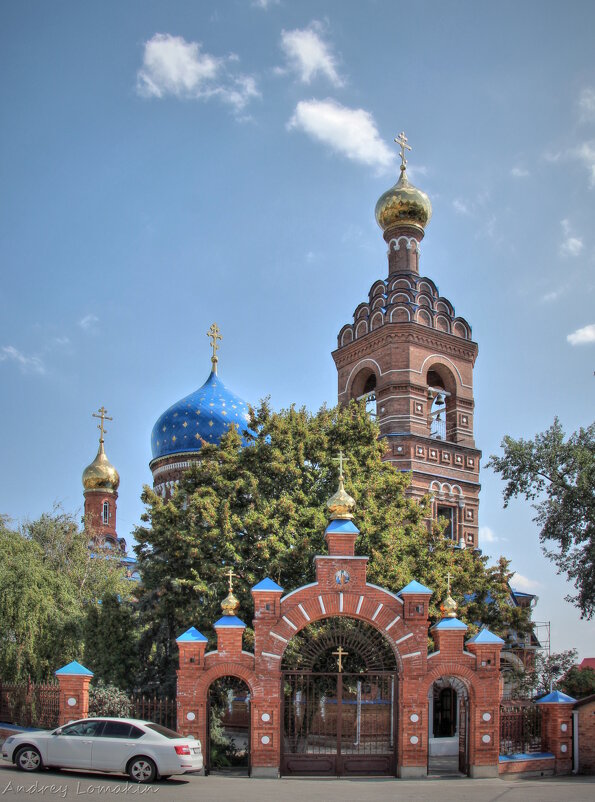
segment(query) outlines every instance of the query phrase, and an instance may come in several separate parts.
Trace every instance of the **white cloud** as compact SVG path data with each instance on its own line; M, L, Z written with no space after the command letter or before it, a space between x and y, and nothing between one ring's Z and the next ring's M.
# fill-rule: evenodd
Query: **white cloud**
M516 166L511 169L510 173L513 177L518 178L523 178L529 176L529 171L525 168L520 167Z
M567 340L572 346L595 343L595 322L577 330L567 336Z
M88 314L79 320L79 325L82 329L87 331L93 329L99 321L99 319L96 315L92 314Z
M9 345L0 347L0 362L8 361L12 361L17 363L23 373L36 373L42 375L46 372L45 366L40 358L35 356L27 356L14 347Z
M561 223L564 239L561 243L559 248L561 256L578 256L583 249L583 242L581 238L572 235L570 223L568 219L563 219Z
M580 93L578 102L580 115L581 120L586 121L595 120L595 90L587 87Z
M354 109L343 106L332 99L323 101L313 100L299 102L287 126L288 130L299 129L315 140L324 143L337 153L357 162L374 167L381 173L394 164L394 155L380 137L373 116L363 109Z
M486 526L479 527L479 540L480 544L485 543L494 543L499 541L499 538L495 534L491 528Z
M459 214L464 215L470 215L470 210L468 204L463 201L459 199L455 199L453 202L453 207L455 211Z
M279 4L281 0L253 0L252 6L259 8L263 10L267 10L271 7Z
M541 301L545 303L550 303L555 301L564 293L564 287L556 290L551 291L541 296Z
M183 37L158 33L144 44L143 67L137 72L137 91L139 95L149 98L161 98L172 96L183 99L203 99L218 98L230 105L237 111L242 111L252 98L259 96L254 77L230 72L230 66L238 62L238 56L233 54L224 59L202 51L202 45L198 42L187 42Z
M327 78L333 86L339 87L343 85L343 81L337 70L335 57L332 53L328 43L323 40L321 36L324 29L320 22L313 21L308 28L288 31L282 29L281 38L281 46L287 58L290 68L294 70L302 82L308 84L319 74Z
M519 573L515 572L515 573L511 580L511 586L516 590L530 593L542 586L539 581L530 579Z
M582 143L571 151L572 156L582 162L589 172L591 187L595 187L595 140L591 140Z

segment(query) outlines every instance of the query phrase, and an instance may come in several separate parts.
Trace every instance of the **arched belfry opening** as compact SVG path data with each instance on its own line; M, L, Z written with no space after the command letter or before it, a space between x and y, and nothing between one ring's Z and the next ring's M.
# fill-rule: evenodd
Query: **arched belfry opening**
M375 373L370 369L363 369L358 373L353 382L351 390L351 398L366 403L366 411L375 418L377 413L377 397L376 393L377 387L377 378Z
M288 776L309 774L335 776L388 775L396 773L397 658L389 641L373 626L357 619L335 616L308 625L289 641L282 660L282 742L281 773Z

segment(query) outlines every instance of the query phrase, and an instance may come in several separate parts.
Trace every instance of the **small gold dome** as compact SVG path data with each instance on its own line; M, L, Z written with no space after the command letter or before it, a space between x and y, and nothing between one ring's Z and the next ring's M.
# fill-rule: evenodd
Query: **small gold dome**
M118 472L106 457L103 440L100 440L99 448L96 456L92 463L84 469L82 479L83 485L85 490L96 490L101 489L111 491L116 491L119 485L120 479Z
M231 616L235 615L239 607L239 601L234 595L230 588L228 595L221 604L222 612L223 610L224 615Z
M400 178L396 184L380 196L375 208L376 220L383 231L398 225L404 226L406 225L413 226L423 231L430 219L432 214L431 203L426 193L409 183L405 168L402 164Z
M456 601L452 597L449 593L443 604L441 606L441 610L444 616L448 618L455 618L456 616L458 606Z
M343 519L348 520L354 517L353 512L355 508L356 504L355 500L345 491L342 475L339 479L339 488L335 494L328 500L327 505L330 512L330 520Z

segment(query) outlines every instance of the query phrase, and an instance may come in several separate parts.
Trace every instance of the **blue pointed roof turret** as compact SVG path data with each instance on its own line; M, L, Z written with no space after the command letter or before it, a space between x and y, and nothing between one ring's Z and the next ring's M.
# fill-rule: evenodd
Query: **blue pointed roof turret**
M177 643L184 642L207 642L208 640L203 634L194 627L191 627L175 640Z
M556 690L539 699L534 703L539 704L549 704L553 703L556 704L568 703L572 703L576 702L576 699L560 691Z
M457 618L453 617L446 617L441 620L430 629L433 630L467 630L468 628L466 624Z
M236 616L224 615L214 624L214 629L223 628L246 628L246 624L242 621Z
M413 580L397 593L398 596L403 595L411 594L428 595L433 595L433 591L415 580Z
M93 672L92 672L77 661L73 661L54 672L56 676L94 676Z
M359 530L355 525L352 520L338 519L332 519L329 523L324 533L358 534L359 534Z
M283 592L283 588L271 579L267 577L262 580L252 587L252 592Z
M469 644L498 644L502 645L506 642L501 638L493 633L488 629L484 627L466 642Z

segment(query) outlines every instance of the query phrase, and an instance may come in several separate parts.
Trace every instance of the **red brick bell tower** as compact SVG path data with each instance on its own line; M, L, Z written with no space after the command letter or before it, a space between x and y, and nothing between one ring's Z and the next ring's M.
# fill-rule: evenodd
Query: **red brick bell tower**
M447 518L449 524L445 534L457 544L466 547L478 547L479 466L481 452L476 449L473 432L473 369L479 348L471 338L471 327L464 318L456 316L452 303L440 294L436 284L419 273L420 245L432 211L428 196L409 182L406 169L405 149L411 150L403 133L396 140L401 146L400 181L381 196L376 206L376 218L388 247L388 277L373 283L367 300L356 308L352 321L339 330L337 349L332 353L338 372L338 402L345 405L352 399L365 399L376 418L387 447L386 458L400 470L412 473L411 495L419 497L429 492L433 495L433 517Z
M112 420L107 414L107 410L102 406L93 416L100 419L98 426L100 433L99 448L96 456L92 463L84 470L82 478L84 490L84 509L85 527L89 534L100 546L117 549L125 552L125 540L119 540L116 531L116 517L118 490L120 479L117 471L107 458L104 447L105 420Z

